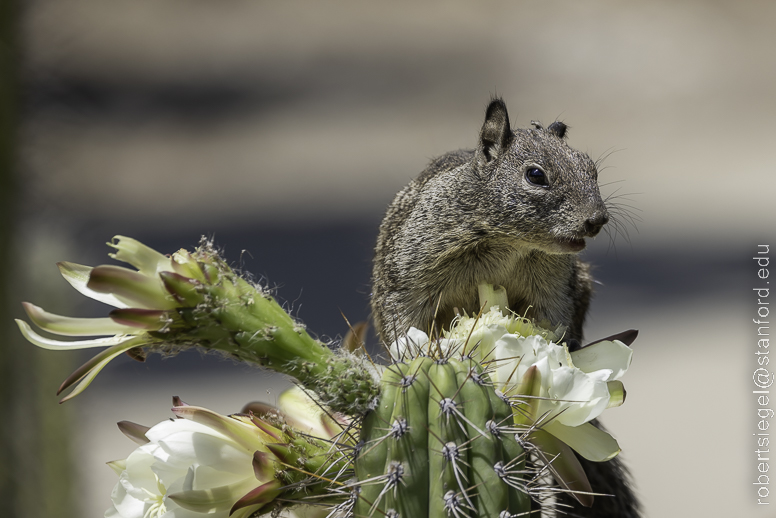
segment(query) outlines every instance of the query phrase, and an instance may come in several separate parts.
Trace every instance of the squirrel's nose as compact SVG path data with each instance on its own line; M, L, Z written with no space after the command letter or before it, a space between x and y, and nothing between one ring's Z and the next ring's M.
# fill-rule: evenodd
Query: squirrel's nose
M589 237L593 237L597 235L605 224L607 223L609 219L608 214L604 211L597 211L595 214L586 220L584 226L585 230L585 234Z

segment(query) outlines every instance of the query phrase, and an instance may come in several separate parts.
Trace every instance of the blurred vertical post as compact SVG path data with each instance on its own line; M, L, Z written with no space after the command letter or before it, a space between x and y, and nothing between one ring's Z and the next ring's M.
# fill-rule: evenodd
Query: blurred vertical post
M56 358L23 343L11 318L19 314L19 301L13 296L19 283L34 277L28 273L28 263L19 253L19 236L15 235L18 214L19 128L23 112L20 79L22 50L19 35L21 9L18 0L1 0L0 5L0 423L0 517L31 517L64 518L77 516L74 510L75 463L71 459L72 443L67 409L56 408L53 390L63 370L69 368L69 359Z
M14 189L13 172L15 165L14 147L15 142L17 86L17 67L15 61L15 24L17 12L16 1L6 0L0 3L0 316L0 338L3 342L0 346L0 411L2 415L3 424L0 428L0 516L16 517L18 481L13 474L16 455L13 437L16 428L13 421L14 411L14 374L15 365L13 352L6 338L10 335L9 286L10 276L8 270L13 257L10 249L12 226L11 194Z

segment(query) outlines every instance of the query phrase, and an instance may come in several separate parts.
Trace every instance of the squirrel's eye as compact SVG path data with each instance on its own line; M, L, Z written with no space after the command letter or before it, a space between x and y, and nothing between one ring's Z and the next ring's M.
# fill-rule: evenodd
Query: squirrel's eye
M534 185L543 186L549 186L546 175L540 168L536 167L532 167L527 169L525 174L528 181Z

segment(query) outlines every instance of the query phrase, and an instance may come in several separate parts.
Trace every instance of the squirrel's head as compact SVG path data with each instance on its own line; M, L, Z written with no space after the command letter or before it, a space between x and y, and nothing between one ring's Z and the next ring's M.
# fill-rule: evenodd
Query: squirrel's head
M505 103L499 98L489 103L472 165L473 181L481 185L479 200L473 200L486 220L489 232L516 238L530 247L554 254L577 253L585 247L585 238L596 236L609 219L609 214L599 191L596 165L587 154L572 149L565 141L567 126L561 122L555 122L544 128L538 122L532 122L533 128L512 131Z

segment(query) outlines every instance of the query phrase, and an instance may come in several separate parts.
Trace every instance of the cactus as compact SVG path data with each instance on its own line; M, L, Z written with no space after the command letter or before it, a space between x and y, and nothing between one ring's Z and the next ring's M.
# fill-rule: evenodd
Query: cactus
M594 496L572 448L589 460L605 461L620 452L615 440L588 422L607 407L622 404L625 392L619 379L631 361L628 345L636 336L628 332L571 353L561 344L563 329L540 326L508 312L505 293L486 284L479 288L483 309L478 316L460 316L450 330L435 338L413 328L389 348L392 361L388 366L375 365L365 352L346 346L334 351L313 338L275 302L267 290L238 276L218 255L208 241L192 254L182 251L166 257L129 238L117 237L115 258L132 264L138 271L113 266L85 267L64 262L59 266L66 279L81 292L118 307L105 319L81 319L53 315L31 304L24 304L31 321L46 331L66 335L101 335L115 331L114 337L74 342L50 340L35 333L26 322L18 321L22 333L35 344L51 350L109 346L74 373L59 390L76 385L66 400L81 392L111 359L124 351L141 361L149 351L174 352L181 347L198 346L290 375L310 393L324 412L335 413L350 426L333 437L308 437L282 420L272 426L249 413L244 417L274 441L266 444L268 452L254 459L266 476L266 465L274 465L274 477L235 502L235 506L256 508L257 515L298 503L318 503L333 506L330 517L455 518L509 518L552 507L555 493L566 492L589 507Z
M528 510L528 498L516 473L524 473L525 455L511 427L512 413L508 403L498 394L478 363L466 358L422 356L405 363L397 363L387 368L381 382L382 395L378 407L365 418L361 431L360 453L355 462L355 470L361 485L360 497L355 508L355 516L424 516L433 517L462 516L497 517L506 512L506 517Z

